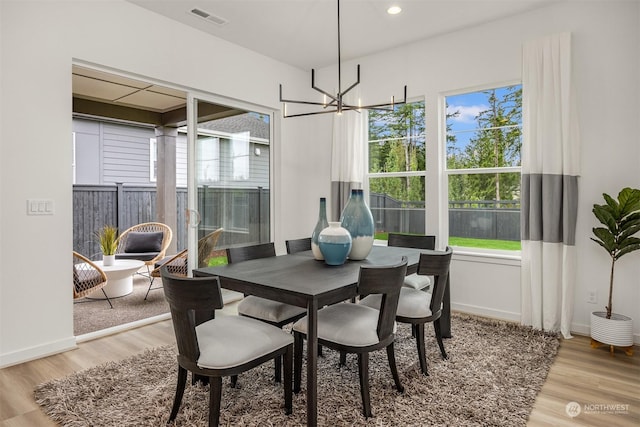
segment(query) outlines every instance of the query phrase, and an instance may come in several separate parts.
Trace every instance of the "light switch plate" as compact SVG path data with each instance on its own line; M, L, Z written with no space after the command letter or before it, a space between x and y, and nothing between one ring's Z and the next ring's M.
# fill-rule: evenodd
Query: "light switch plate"
M54 201L50 199L27 199L27 215L54 215Z

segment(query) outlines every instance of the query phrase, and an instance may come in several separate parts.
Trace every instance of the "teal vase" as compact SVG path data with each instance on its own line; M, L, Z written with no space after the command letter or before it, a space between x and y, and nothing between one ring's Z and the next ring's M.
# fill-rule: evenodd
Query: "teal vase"
M344 264L351 250L352 244L352 240L348 231L341 226L340 222L329 222L329 226L322 231L319 236L319 246L326 264L335 266Z
M351 193L350 197L342 212L340 220L342 226L349 231L352 239L352 247L349 255L349 259L354 260L364 260L369 254L373 245L375 228L372 214L364 199L364 194L362 189L353 189Z
M311 242L311 248L314 256L316 260L324 260L324 257L319 247L318 241L320 233L329 226L327 219L326 208L326 198L320 198L318 218L317 222L314 229L312 233Z

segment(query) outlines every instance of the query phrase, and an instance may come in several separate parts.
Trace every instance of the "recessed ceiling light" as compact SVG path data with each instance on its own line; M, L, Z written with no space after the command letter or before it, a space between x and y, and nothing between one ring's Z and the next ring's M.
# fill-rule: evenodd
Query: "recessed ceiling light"
M401 7L395 5L393 6L392 6L387 9L387 13L391 15L395 15L400 13L402 11Z

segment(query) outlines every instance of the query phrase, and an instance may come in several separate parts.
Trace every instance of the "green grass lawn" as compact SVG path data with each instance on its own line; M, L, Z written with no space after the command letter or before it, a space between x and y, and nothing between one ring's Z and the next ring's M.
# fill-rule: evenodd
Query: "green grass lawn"
M520 241L509 241L503 240L481 239L469 238L453 237L449 237L449 245L454 246L489 249L516 251L522 250ZM374 239L384 240L388 240L388 233L377 233Z

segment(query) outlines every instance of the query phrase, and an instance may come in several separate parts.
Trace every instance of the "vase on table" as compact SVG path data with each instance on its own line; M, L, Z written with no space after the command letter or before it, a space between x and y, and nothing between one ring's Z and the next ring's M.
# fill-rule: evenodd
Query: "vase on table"
M115 255L103 255L103 266L110 266L114 265L115 261Z
M344 264L351 249L352 245L352 239L348 231L342 227L340 222L329 222L329 227L325 228L319 235L318 241L319 248L324 258L326 264L335 266Z
M374 222L372 214L364 199L364 194L362 189L353 189L351 194L342 212L340 220L342 226L349 231L352 239L352 247L349 255L349 259L356 260L363 260L368 256L372 248L374 239Z
M324 260L324 256L320 250L318 242L319 236L322 231L329 226L327 219L326 210L326 198L320 198L318 219L314 229L312 233L311 242L311 248L314 256L316 260Z

